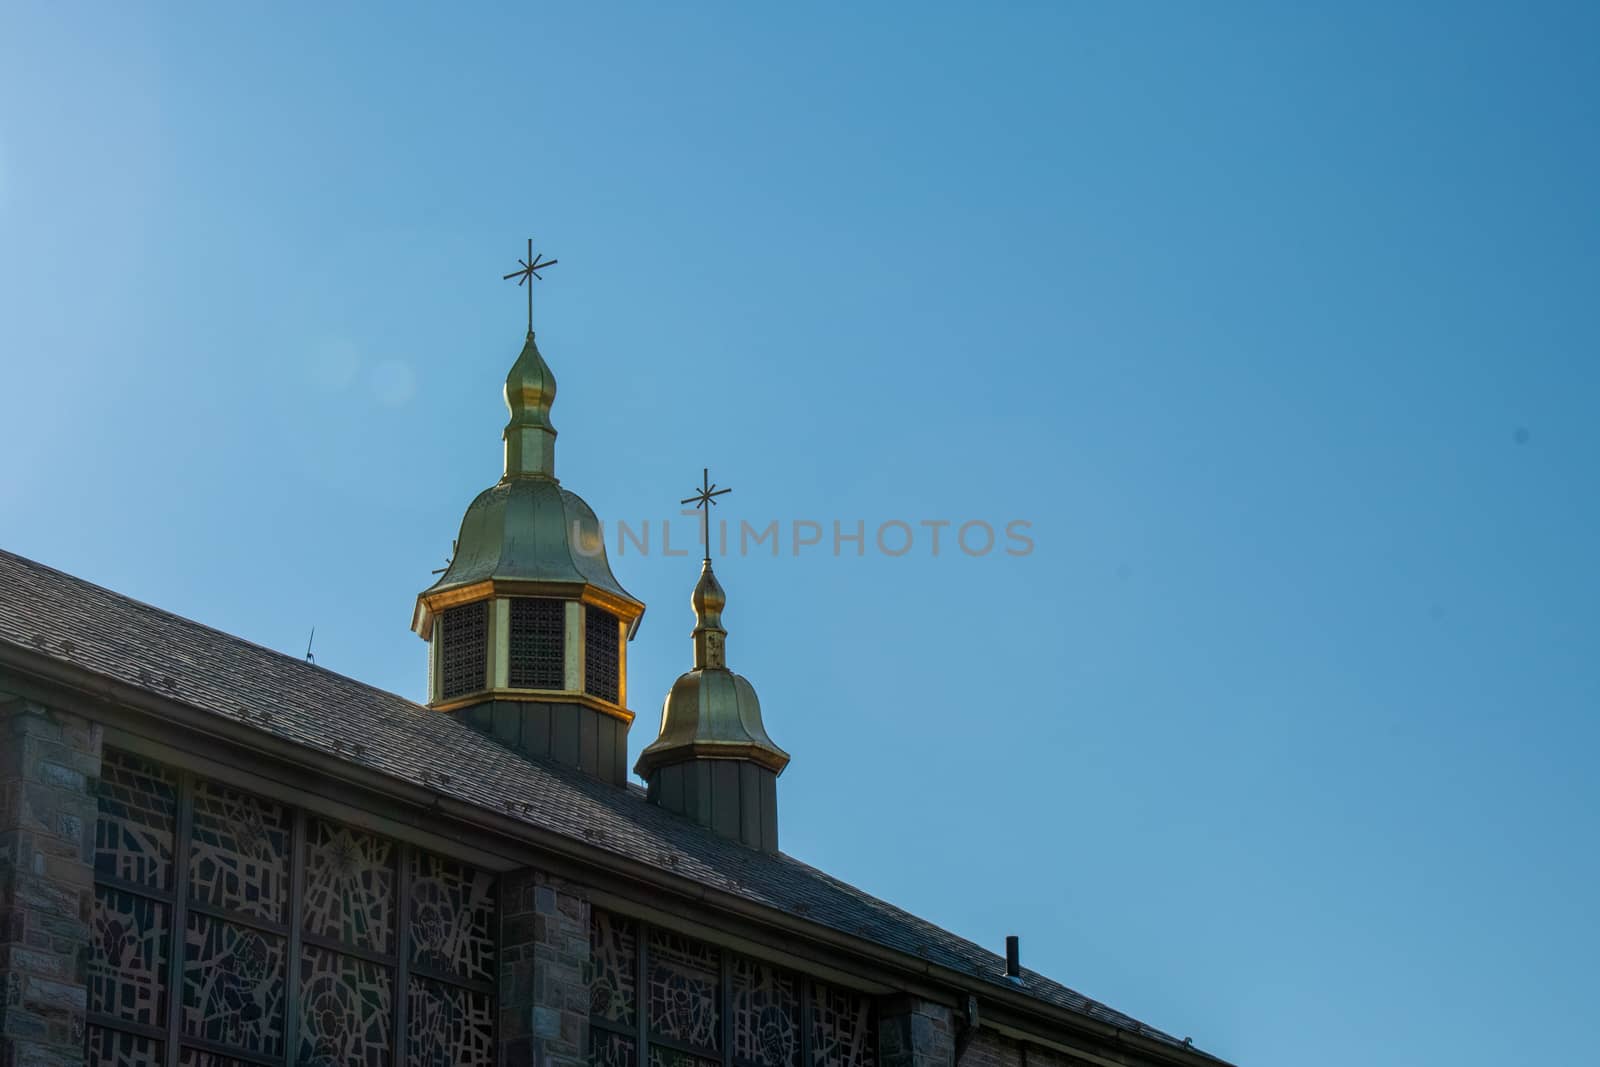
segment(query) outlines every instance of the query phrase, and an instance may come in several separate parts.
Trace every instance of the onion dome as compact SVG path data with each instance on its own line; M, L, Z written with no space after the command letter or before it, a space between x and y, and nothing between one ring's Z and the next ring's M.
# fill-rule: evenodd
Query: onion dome
M634 770L647 781L651 801L688 816L741 843L767 851L777 850L776 779L791 759L766 733L758 698L750 682L727 668L725 660L726 631L720 618L727 596L706 559L691 601L697 621L693 631L694 667L676 680L664 702L659 737L642 751Z
M470 504L461 525L453 557L440 579L421 595L420 604L442 593L486 581L525 582L568 587L575 593L586 588L632 610L635 619L642 615L645 606L625 591L610 569L599 521L590 506L575 493L562 487L553 477L509 477L481 492Z
M557 434L550 420L550 412L556 396L556 382L553 372L540 353L530 328L523 349L508 374L504 394L511 418L504 430L506 476L523 475L539 475L554 478L554 445Z
M626 646L644 612L644 604L627 592L610 569L599 519L583 498L559 484L554 468L556 431L550 419L557 384L530 331L506 379L504 397L511 416L504 430L503 478L479 494L466 510L450 561L436 582L418 595L412 626L430 645L429 706L459 713L469 722L527 754L556 758L620 785L626 781L626 731L634 716L626 707Z

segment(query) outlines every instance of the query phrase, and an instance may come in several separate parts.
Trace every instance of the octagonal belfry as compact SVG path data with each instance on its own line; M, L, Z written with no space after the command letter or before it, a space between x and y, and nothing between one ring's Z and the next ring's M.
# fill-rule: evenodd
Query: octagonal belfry
M619 785L626 782L627 731L635 715L627 708L626 648L646 608L620 585L610 568L598 519L581 497L560 485L554 474L555 430L549 419L557 384L530 331L505 383L505 398L511 417L504 431L505 465L502 479L478 495L467 509L450 563L438 581L418 595L411 628L429 642L429 707L462 715L472 725L518 751L567 764Z

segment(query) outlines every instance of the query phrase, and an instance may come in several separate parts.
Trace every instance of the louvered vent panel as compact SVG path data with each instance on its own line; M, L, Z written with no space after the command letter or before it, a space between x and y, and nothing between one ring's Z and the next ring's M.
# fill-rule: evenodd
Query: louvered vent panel
M586 607L585 650L585 693L612 702L617 702L619 697L619 653L620 635L618 618L610 613L591 605Z
M448 699L485 689L489 603L484 601L446 609L440 617L442 679L442 697Z
M510 601L509 661L508 682L511 687L559 690L564 688L564 656L565 602L547 598L515 598Z

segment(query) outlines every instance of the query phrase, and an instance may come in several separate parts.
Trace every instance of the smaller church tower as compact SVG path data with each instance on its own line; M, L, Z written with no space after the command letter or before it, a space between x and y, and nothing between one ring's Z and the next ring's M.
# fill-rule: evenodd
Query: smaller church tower
M696 623L692 632L694 667L675 682L664 702L659 737L642 751L634 771L647 782L650 801L685 816L747 846L771 852L778 849L776 781L791 758L766 733L756 692L750 682L727 668L725 654L726 631L721 622L727 596L714 573L707 537L707 553L691 601ZM712 486L707 482L698 506L709 508Z
M626 783L627 731L635 715L627 708L626 649L645 608L620 585L609 567L600 524L590 506L555 478L555 429L549 417L556 393L556 379L534 341L530 297L528 335L504 385L510 419L504 430L504 476L479 495L466 510L451 560L439 580L418 596L412 626L429 644L429 707L455 714L513 749L573 766L619 786ZM530 254L523 271L507 277L533 274L529 264L544 267Z

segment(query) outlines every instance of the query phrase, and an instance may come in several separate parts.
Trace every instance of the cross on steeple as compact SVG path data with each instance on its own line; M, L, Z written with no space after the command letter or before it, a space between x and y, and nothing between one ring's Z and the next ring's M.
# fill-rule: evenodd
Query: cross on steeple
M543 280L538 271L557 264L558 260L552 259L543 261L533 253L531 237L527 243L528 247L527 258L518 260L521 269L503 275L503 280L517 279L519 287L526 285L527 295L528 333L532 336L532 279Z
M717 504L716 497L732 492L731 487L718 489L714 483L709 483L709 468L703 468L703 485L693 496L681 500L680 504L694 503L696 508L702 511L702 528L706 563L710 563L709 515L711 507Z

